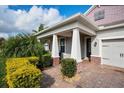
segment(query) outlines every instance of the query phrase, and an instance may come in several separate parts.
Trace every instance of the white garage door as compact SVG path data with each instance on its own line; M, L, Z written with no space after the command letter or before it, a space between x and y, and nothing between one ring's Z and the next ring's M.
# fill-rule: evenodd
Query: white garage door
M102 63L105 64L115 66L124 68L124 39L118 39L114 40L103 40L102 43Z

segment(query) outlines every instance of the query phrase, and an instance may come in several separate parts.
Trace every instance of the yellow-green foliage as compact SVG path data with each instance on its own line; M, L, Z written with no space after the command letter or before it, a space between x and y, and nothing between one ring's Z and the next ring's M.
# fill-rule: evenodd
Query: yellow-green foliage
M7 74L9 74L15 71L19 68L26 65L30 64L28 60L29 59L23 58L9 58L8 60L7 58L6 65Z
M37 67L33 65L29 62L29 58L10 58L12 59L8 59L6 63L7 75L6 77L8 86L11 87L16 87L18 88L23 87L27 87L25 88L30 87L28 88L33 87L40 87L40 83L42 76L41 72L40 70L36 68Z
M30 57L26 58L30 61L30 63L36 66L36 63L37 65L39 61L39 57Z
M28 60L33 60L31 61L35 60L39 60L39 57L32 56L34 57L27 57Z

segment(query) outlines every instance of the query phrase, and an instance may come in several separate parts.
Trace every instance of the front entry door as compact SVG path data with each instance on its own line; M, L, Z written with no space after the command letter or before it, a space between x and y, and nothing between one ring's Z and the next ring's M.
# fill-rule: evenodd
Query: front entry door
M91 38L87 38L86 41L86 48L87 46L86 50L87 48L86 53L87 57L90 58L91 52Z
M65 51L65 38L60 38L59 45L59 54L60 58L63 58L63 55L62 55Z

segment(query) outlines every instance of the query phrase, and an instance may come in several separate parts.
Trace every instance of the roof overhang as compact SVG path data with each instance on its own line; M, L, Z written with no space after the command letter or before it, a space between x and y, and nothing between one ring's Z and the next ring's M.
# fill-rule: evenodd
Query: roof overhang
M65 25L67 25L72 22L80 22L85 25L89 28L95 31L99 30L98 29L98 26L92 21L90 20L85 16L80 13L76 14L58 23L47 28L42 31L35 34L33 35L38 36L51 31Z

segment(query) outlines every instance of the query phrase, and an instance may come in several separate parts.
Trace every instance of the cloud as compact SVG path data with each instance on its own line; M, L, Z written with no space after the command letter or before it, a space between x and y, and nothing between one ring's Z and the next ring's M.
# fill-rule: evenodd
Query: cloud
M49 9L41 7L36 6L32 6L29 11L21 10L20 9L16 10L9 9L9 7L7 6L0 6L0 36L7 37L10 35L22 32L29 33L33 32L32 31L32 30L37 29L40 24L45 24L45 26L49 26L58 22L64 19L64 17L60 15L59 11L57 9L53 8L49 8Z
M8 38L8 34L4 33L0 33L0 37L7 38Z

